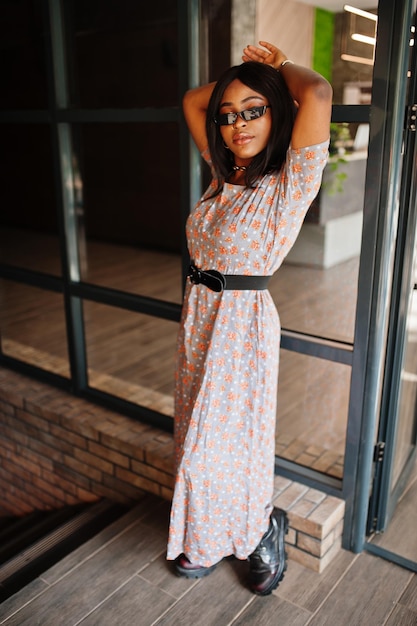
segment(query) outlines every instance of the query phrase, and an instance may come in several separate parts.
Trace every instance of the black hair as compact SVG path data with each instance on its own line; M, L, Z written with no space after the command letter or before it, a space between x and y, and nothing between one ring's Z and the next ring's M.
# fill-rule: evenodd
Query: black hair
M214 118L218 114L225 90L232 81L237 79L250 88L264 96L269 102L272 119L271 131L267 146L257 155L253 158L246 172L245 182L248 187L252 187L258 177L280 169L285 159L287 150L289 146L296 113L296 106L280 73L270 66L256 62L246 62L240 65L231 67L223 73L217 82L213 91L208 105L206 121L206 129L209 149L215 175L218 181L218 186L213 195L219 194L225 180L230 176L234 162L233 155L229 149L225 148L219 125L215 123Z

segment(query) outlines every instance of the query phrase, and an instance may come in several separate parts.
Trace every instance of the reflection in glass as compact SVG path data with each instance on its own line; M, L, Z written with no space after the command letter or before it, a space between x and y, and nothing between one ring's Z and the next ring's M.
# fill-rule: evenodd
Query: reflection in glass
M404 350L402 366L398 412L398 425L397 429L391 490L395 488L403 470L416 444L417 412L417 311L417 291L414 286L411 293L410 306L408 313L406 333L404 343Z
M63 295L22 284L0 279L0 312L1 346L2 352L6 355L66 377L70 377L67 349Z
M361 247L363 211L369 126L362 124L332 124L329 162L324 171L321 190L309 210L299 236L284 263L272 280L270 289L280 314L282 326L287 329L313 334L341 341L353 342L360 251Z
M414 467L406 487L397 505L387 528L385 528L383 533L375 534L370 538L371 543L376 545L383 549L410 561L417 565L417 534L415 531L415 513L417 509L417 464L414 462Z
M156 2L135 2L131 0L101 0L97 2L86 2L82 0L67 0L64 5L67 28L67 46L72 52L70 59L73 63L70 79L71 105L85 108L112 107L130 108L135 107L161 107L178 105L178 44L177 0L160 0Z
M92 302L84 302L84 308L89 382L90 386L170 416L173 414L174 361L178 326L176 323Z
M351 367L285 350L281 350L280 372L278 382L278 400L276 446L276 455L340 479L343 474L344 455L350 386Z
M353 338L357 295L357 282L359 267L358 257L326 269L322 268L297 265L285 262L270 281L270 290L278 310L283 328L290 330L312 334L339 341L353 342Z
M162 123L130 124L87 124L78 128L79 161L79 199L77 204L81 276L84 281L143 295L181 302L181 280L180 243L181 239L180 202L180 180L177 169L168 165L165 146L169 146L170 161L179 163L179 148L178 125L171 123Z
M58 235L56 234L41 232L34 230L9 227L2 227L0 224L0 263L4 263L10 265L54 275L60 275L61 271L59 242Z
M377 15L371 12L348 5L344 5L344 24L342 36L342 47L341 58L346 61L350 61L372 66L374 62L375 47L376 41Z
M56 275L61 273L60 256L58 246L58 227L54 188L52 151L49 126L39 124L16 124L8 125L2 124L2 148L7 157L2 164L3 180L8 182L2 185L0 193L0 262Z
M373 38L375 34L376 19L365 18L343 10L341 5L341 10L335 13L332 73L331 83L333 88L335 104L350 104L355 105L370 104L373 72L374 45L353 39L352 35L364 36ZM366 7L370 14L376 14L378 2L371 0Z
M113 288L127 292L176 303L182 303L181 256L177 254L156 251L136 246L125 246L110 244L94 241L88 241L86 248L87 260L82 266L83 270L82 275L83 280L90 283Z
M389 496L395 499L395 493L398 489L407 467L411 461L412 465L411 474L395 508L395 512L383 532L372 537L372 543L403 557L417 564L417 535L415 531L415 513L417 505L417 465L415 457L417 414L417 292L414 287L415 275L412 281L406 331L404 339L404 350L401 368L401 376L398 406L398 412L392 468L389 484Z
M351 35L362 35L374 37L375 31L375 20L352 15L344 10L344 3L332 3L333 10L322 9L314 1L302 2L295 0L257 0L256 25L255 37L244 31L239 42L246 46L248 41L261 39L275 43L282 49L289 58L302 65L313 68L327 78L334 89L334 104L369 104L370 100L373 72L373 45L352 39ZM377 0L370 0L366 5L367 12L376 14L378 4ZM356 57L355 61L342 59L342 54L350 54L349 59ZM236 32L234 39L238 37L240 29L238 23L234 28ZM366 59L366 62L357 62L358 58Z

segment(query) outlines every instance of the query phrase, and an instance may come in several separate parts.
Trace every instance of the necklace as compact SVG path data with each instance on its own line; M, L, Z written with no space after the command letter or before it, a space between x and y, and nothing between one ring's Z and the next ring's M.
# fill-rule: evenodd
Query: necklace
M245 171L248 169L246 168L248 167L244 166L233 165L233 170L236 171Z

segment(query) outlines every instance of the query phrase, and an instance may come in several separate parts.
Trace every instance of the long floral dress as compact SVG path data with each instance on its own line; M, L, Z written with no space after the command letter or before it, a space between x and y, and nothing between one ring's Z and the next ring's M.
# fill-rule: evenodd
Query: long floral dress
M167 558L174 559L183 552L193 564L208 567L231 554L245 560L255 549L269 525L274 475L276 406L280 329L278 313L268 290L233 291L214 292L203 285L187 283L178 340L175 403L176 482L172 506ZM189 217L187 223L187 237L190 255L196 266L204 270L215 269L225 274L271 275L277 270L296 239L308 208L318 191L328 152L328 141L309 147L288 151L286 161L280 172L265 175L254 189L225 183L222 192L214 198L209 197L216 185L214 180Z

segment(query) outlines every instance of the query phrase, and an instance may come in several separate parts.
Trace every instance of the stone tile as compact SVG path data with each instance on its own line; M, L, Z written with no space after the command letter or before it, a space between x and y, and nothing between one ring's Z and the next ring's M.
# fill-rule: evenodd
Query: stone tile
M306 447L306 453L311 455L315 457L319 457L322 454L323 450L320 446L314 445L310 445Z
M309 501L303 498L296 502L290 510L292 518L295 516L298 516L305 519L309 517L309 516L314 510L317 506L317 504L313 502Z
M277 475L279 476L275 476L274 481L274 492L280 493L289 487L292 482L290 479L284 477Z
M342 547L341 542L341 538L336 538L334 542L327 551L320 559L320 565L319 572L322 573L328 566L333 560L337 554L341 551Z
M290 526L294 528L297 532L301 531L302 532L318 539L322 539L322 527L320 524L314 523L307 519L297 516L293 516L289 513Z
M294 439L287 447L285 454L285 457L291 459L297 459L305 450L305 443L297 439Z
M306 519L293 515L289 510L289 515L290 523L295 529L322 540L338 523L343 518L344 512L344 502L328 495L313 511Z
M160 494L162 498L171 502L174 494L173 489L170 489L163 486L160 486Z
M329 495L316 508L309 517L309 521L322 526L322 537L325 537L336 524L343 518L345 509L345 504L342 500Z
M287 548L288 559L316 572L320 572L320 558L314 556L309 553L303 551L294 546L288 545Z
M310 488L306 493L304 496L304 499L313 502L318 503L322 501L326 498L326 494L325 493L321 491L316 489Z
M323 557L336 541L337 540L335 536L334 532L330 532L323 540L319 540L303 533L299 532L297 535L297 548L309 553L320 558ZM340 547L340 540L338 544Z
M294 438L290 433L286 433L280 432L278 437L276 438L276 442L285 446L286 448L294 439Z
M297 534L296 532L293 528L289 527L288 533L285 538L285 542L294 545L296 545L297 538Z
M325 451L312 465L312 469L315 469L319 471L327 473L340 459L340 454L329 451Z
M294 460L301 465L308 467L314 467L315 457L311 455L309 455L305 452L303 452L303 453L296 457Z
M286 511L289 512L296 502L300 500L307 491L308 487L295 482L291 482L285 490L280 493L278 497L274 499L274 505L281 508Z
M341 550L341 545L340 541L335 541L323 556L317 556L299 549L293 546L288 546L288 558L302 565L306 568L310 569L318 573L322 573L329 564Z
M340 520L335 527L334 533L335 531L335 537L339 537L343 534L344 524L344 518Z

